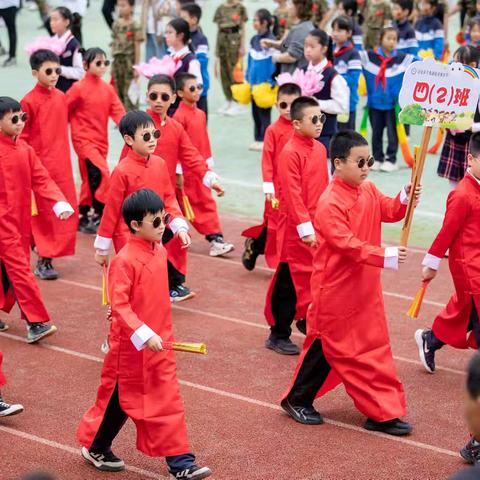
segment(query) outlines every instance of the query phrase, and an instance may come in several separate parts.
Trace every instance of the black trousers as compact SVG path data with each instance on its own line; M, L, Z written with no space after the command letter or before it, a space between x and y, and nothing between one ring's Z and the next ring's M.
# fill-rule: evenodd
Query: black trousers
M312 406L318 392L321 388L326 380L331 369L330 365L324 355L321 340L315 339L308 351L301 366L292 388L288 396L290 403L295 406L311 407Z
M396 157L398 149L398 139L396 129L396 121L395 110L380 110L369 107L369 116L372 129L372 145L373 155L376 161L382 163L386 160L392 163L396 163ZM386 156L384 155L383 148L383 135L385 128L387 131L387 145Z
M115 9L116 4L116 0L104 0L103 2L102 9L102 13L105 20L110 29L111 29L114 21L113 17L113 13Z
M288 263L280 262L275 284L273 290L271 301L271 309L275 324L271 329L271 336L277 339L288 339L292 331L291 326L295 318L297 298L295 289Z
M167 261L168 274L169 288L170 290L184 283L186 279L185 275L184 275L176 269L170 261ZM163 246L173 239L174 236L172 231L169 229L165 229L162 239Z
M256 105L254 101L252 101L252 114L254 122L254 137L255 141L260 142L264 141L265 132L267 128L271 122L271 108L267 109L261 108Z
M253 246L253 250L259 254L263 255L265 253L265 249L267 236L267 226L264 226L260 234L257 238L254 238Z
M197 107L205 113L207 117L207 122L208 120L208 102L207 95L203 96L201 96L197 104Z
M7 29L9 41L9 58L16 58L17 38L16 22L17 8L13 6L4 9L0 9L0 16L4 21Z
M349 117L347 122L343 123L337 122L338 127L339 132L340 131L351 130L355 130L356 122L356 111L353 111L349 113Z
M92 195L92 205L79 205L79 211L81 215L87 215L91 206L94 210L100 217L103 213L104 207L105 205L97 200L95 196L95 193L98 189L101 183L102 177L100 169L93 164L88 158L84 161L86 162L87 174L89 185Z

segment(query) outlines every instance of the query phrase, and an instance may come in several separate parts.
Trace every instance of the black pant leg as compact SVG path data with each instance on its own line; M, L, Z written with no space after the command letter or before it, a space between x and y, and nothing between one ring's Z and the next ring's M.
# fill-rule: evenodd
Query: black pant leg
M265 226L258 237L254 239L254 250L260 254L263 255L265 251L265 248L267 236L267 227Z
M102 7L102 13L106 22L110 29L112 28L113 21L114 21L113 17L113 13L115 9L116 1L117 0L104 0Z
M254 140L257 141L261 141L260 138L261 124L261 120L259 112L260 109L257 106L253 100L252 100L251 104L252 108L252 115L254 123Z
M386 160L392 163L396 163L397 159L398 143L398 138L396 128L396 119L395 110L394 109L385 111L385 119L387 130L387 139L388 141L386 155Z
M472 298L472 310L470 316L469 326L471 330L472 330L479 349L480 351L480 323L477 309L474 301Z
M278 339L288 339L291 334L291 326L294 320L296 311L296 303L297 301L295 287L290 273L289 264L283 262L279 264L279 269L273 291L271 302L271 309L275 324L271 329L272 336Z
M17 12L17 8L14 6L3 9L0 9L0 17L2 17L5 23L7 29L9 41L9 58L16 58L17 41L16 18Z
M312 406L318 392L326 380L331 368L327 360L324 355L321 340L316 338L310 347L301 366L293 386L288 395L288 399L292 405L308 407Z
M167 261L169 288L170 290L184 283L186 279L185 275L178 271L170 261ZM166 228L163 235L162 240L162 244L165 245L172 240L174 236L172 231L170 229Z
M118 434L128 418L128 417L122 409L119 402L118 389L118 385L117 383L111 397L104 415L104 417L97 433L89 450L95 453L104 453L110 450L113 441Z
M372 129L372 147L373 155L376 161L380 162L384 162L383 145L383 132L385 125L384 116L381 110L374 109L369 107L369 117Z
M264 141L265 133L266 130L271 123L271 108L266 109L264 108L260 108L256 107L258 108L260 123L259 137L259 141L262 142Z
M101 184L102 176L100 169L93 164L89 159L86 159L86 163L88 180L90 189L92 193L92 206L97 214L101 216L103 214L104 204L98 201L95 196L95 193Z

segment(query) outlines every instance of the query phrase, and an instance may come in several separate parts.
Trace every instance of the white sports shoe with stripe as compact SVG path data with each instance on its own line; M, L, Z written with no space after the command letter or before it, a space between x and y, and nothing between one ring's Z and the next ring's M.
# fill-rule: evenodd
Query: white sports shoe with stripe
M212 474L211 470L207 467L200 467L194 466L179 472L173 473L171 471L171 478L178 480L190 480L188 479L196 480L200 480L208 477Z
M15 415L20 413L24 411L24 409L23 405L19 404L9 404L3 401L3 400L0 396L0 417L3 417Z

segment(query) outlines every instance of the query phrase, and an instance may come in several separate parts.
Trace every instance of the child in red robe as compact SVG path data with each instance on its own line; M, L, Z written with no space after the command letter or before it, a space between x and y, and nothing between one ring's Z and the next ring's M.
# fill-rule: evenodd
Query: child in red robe
M397 269L407 256L405 247L381 247L381 222L398 222L405 216L411 185L406 186L395 198L386 197L370 182L365 181L374 161L367 142L358 132L347 130L333 136L330 149L332 162L335 169L333 179L318 203L314 222L318 244L314 257L314 270L311 283L313 300L307 316L307 335L293 381L283 398L281 406L294 420L306 424L322 424L324 418L312 407L315 399L342 383L358 409L369 418L363 428L393 435L405 435L411 432L411 425L398 419L405 414L405 398L403 386L397 376L390 345L381 288L381 268Z
M242 232L242 236L247 237L245 243L245 249L242 256L242 262L245 268L250 271L254 269L258 255L264 254L267 264L271 268L277 268L279 256L276 246L276 233L278 218L278 208L275 203L278 190L278 159L284 147L293 134L293 128L290 113L290 107L294 100L301 96L301 89L298 85L291 83L285 83L279 87L277 98L277 108L279 112L279 119L267 127L263 144L262 165L263 191L265 195L264 220L263 224L252 227Z
M225 241L222 233L216 205L210 189L205 186L200 178L185 168L183 172L183 188L180 192L180 196L186 195L189 200L194 216L191 222L195 229L204 236L210 243L210 256L222 256L234 250L234 245ZM195 75L188 73L182 73L175 76L176 90L177 95L181 100L173 116L184 128L194 146L202 156L209 168L213 167L213 160L207 126L207 119L205 113L196 106L203 88Z
M155 192L164 199L166 209L172 220L165 231L164 244L170 242L175 235L184 249L190 245L190 238L188 234L188 226L181 213L165 162L162 158L152 154L156 148L160 133L156 128L151 117L146 112L132 111L125 115L120 122L119 126L120 132L128 148L126 155L115 168L111 177L109 190L105 204L105 208L94 245L97 251L96 258L98 263L102 264L106 263L108 254L113 242L116 253L120 251L128 239L128 228L121 220L121 207L126 197L132 193L142 188L149 188ZM194 296L191 291L189 296L182 296L181 301ZM181 299L173 296L173 302ZM170 290L175 287L170 284Z
M68 111L65 94L55 87L61 73L59 57L49 50L38 50L31 55L30 60L33 75L37 80L37 84L21 101L22 109L29 116L21 138L31 145L50 175L74 209L77 209L76 194L70 154L70 146L68 134ZM37 198L36 203L38 214L32 218L32 231L34 242L39 257L34 274L42 280L54 280L59 276L52 264L52 258L73 255L75 251L75 245L78 222L78 217L73 215L67 221L59 221L52 212L52 202Z
M168 287L166 252L161 243L167 221L163 202L153 190L141 189L129 196L123 204L122 215L131 233L125 246L112 261L108 278L108 287L112 316L109 338L109 350L104 360L100 384L95 403L84 415L77 432L77 437L82 446L82 456L99 470L114 471L125 470L124 462L113 454L111 444L129 417L135 422L137 433L136 447L146 455L154 457L165 457L172 479L202 479L212 475L208 467L198 467L188 445L184 408L177 381L175 356L173 350L163 351L162 341L174 341ZM145 149L145 142L141 136L129 137L135 150Z
M110 173L107 161L108 147L108 121L110 117L117 124L126 112L113 87L102 79L110 63L106 58L105 52L99 48L91 48L84 53L84 67L86 71L85 77L73 85L67 92L67 100L73 145L78 157L79 167L82 180L79 203L79 211L80 215L79 230L85 233L96 233L101 216L103 212L104 204L108 190ZM93 215L88 215L93 208Z
M10 404L4 401L0 391L0 417L10 416L18 414L23 412L24 408L21 404ZM4 374L2 368L3 358L3 354L0 350L0 389L7 383L6 378Z
M54 213L61 219L66 219L73 213L73 209L53 181L31 147L19 139L28 116L21 110L21 104L9 97L0 97L0 255L2 288L0 290L0 309L9 312L17 301L23 319L27 320L27 343L34 343L56 332L56 326L47 324L49 317L41 298L39 290L34 277L30 270L31 220L32 216L32 190L36 198L52 202Z
M280 354L293 355L300 353L298 346L290 341L291 327L294 320L298 319L304 324L308 306L311 302L310 287L314 249L317 245L312 224L315 208L319 198L329 181L326 150L322 144L314 140L320 136L325 117L320 110L318 103L313 97L299 97L291 104L291 115L294 131L293 135L287 143L279 157L278 168L278 194L280 209L277 229L279 264L269 286L265 308L265 316L272 330L264 346ZM300 322L296 325L304 331Z

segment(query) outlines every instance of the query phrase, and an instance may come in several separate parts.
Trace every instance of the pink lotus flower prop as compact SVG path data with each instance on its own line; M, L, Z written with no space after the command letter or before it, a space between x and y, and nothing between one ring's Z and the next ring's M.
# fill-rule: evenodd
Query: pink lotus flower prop
M174 60L171 56L165 56L159 60L158 58L154 57L150 59L148 63L141 63L133 67L139 74L149 79L155 75L160 74L168 75L169 77L173 77L181 65L181 62Z
M311 96L320 91L324 87L323 75L312 70L305 71L298 69L296 69L293 74L287 73L280 74L276 79L279 86L280 86L286 83L293 83L299 86L302 91L302 95Z
M49 50L53 52L57 55L61 55L65 49L65 43L57 38L51 37L39 37L31 43L27 45L25 49L29 56L30 56L37 51L42 49Z

